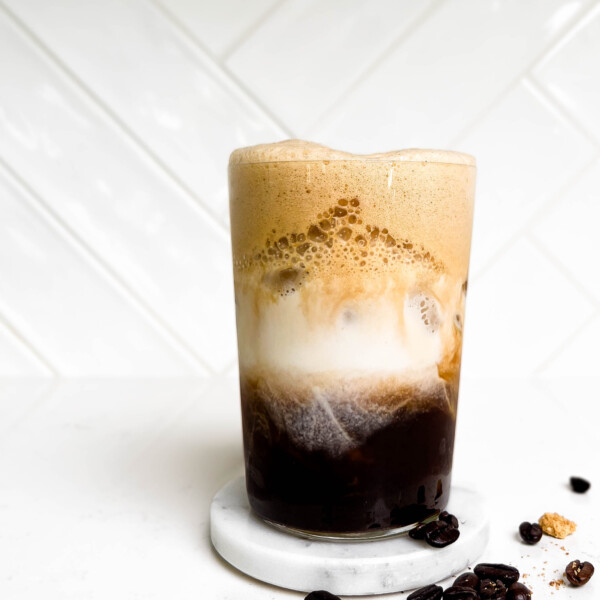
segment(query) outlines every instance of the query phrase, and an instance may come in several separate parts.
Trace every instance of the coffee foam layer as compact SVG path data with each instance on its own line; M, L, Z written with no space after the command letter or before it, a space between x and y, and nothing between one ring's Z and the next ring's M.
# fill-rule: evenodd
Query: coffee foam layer
M475 169L467 164L403 161L393 157L386 161L317 159L314 152L309 160L295 161L291 159L268 162L232 162L230 166L230 206L233 252L236 271L265 270L272 266L308 269L316 276L354 277L356 272L395 271L411 263L417 270L432 269L466 279L470 247ZM277 156L283 145L269 146L269 158Z

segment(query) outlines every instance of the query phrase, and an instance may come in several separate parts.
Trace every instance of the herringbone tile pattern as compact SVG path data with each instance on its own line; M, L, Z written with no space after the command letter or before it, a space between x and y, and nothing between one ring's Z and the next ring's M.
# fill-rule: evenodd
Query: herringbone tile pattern
M589 0L493 0L428 0L421 2L381 0L222 0L216 3L187 0L106 0L102 2L0 0L0 375L147 376L204 374L231 370L235 363L234 313L228 236L226 162L233 147L295 136L363 152L413 146L450 147L477 155L479 172L464 368L468 374L583 375L592 370L600 312L599 226L600 218L600 2Z

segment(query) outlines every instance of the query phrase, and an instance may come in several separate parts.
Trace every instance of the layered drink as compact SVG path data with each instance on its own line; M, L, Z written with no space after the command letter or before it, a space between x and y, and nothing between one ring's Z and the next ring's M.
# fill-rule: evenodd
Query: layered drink
M300 532L340 537L385 535L411 526L443 510L449 498L472 221L475 172L474 158L450 151L408 150L365 156L349 154L307 142L290 141L235 150L229 164L231 224L247 491L251 506L261 518Z

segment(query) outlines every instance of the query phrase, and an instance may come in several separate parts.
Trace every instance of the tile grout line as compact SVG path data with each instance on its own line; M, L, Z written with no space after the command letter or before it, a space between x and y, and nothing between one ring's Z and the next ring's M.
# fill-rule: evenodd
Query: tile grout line
M228 239L228 232L216 215L208 208L202 200L133 130L129 128L116 112L99 96L73 71L20 19L0 0L0 12L3 12L8 21L44 56L54 70L59 72L66 81L83 96L88 105L92 105L148 162L180 192L190 207L224 239Z
M551 393L551 388L547 388L548 381L548 377L534 371L528 378L532 386L544 396L548 398L550 403L554 405L552 409L554 411L558 410L562 413L566 413L568 409L554 393Z
M237 356L234 360L230 361L226 367L221 370L219 374L225 376L231 376L233 372L234 372L239 368L238 363L238 359Z
M364 81L370 74L388 59L390 54L419 30L430 17L442 7L446 0L433 0L429 7L426 8L421 15L415 19L411 26L391 42L359 73L340 95L333 100L314 121L307 126L308 131L313 132L321 127L322 122L327 119L346 96L353 93Z
M44 377L49 374L54 377L60 376L60 371L37 349L33 343L28 340L6 315L1 309L0 312L0 327L4 328L17 342L21 346L48 372L43 375Z
M533 245L536 249L569 283L582 296L587 300L593 309L590 315L573 331L533 370L532 374L539 374L576 338L583 329L597 317L600 310L600 303L578 279L573 277L569 270L564 267L552 254L533 232L525 233L525 239Z
M289 127L274 114L268 108L224 63L220 63L203 45L189 29L170 11L156 0L146 0L157 12L183 42L194 62L200 64L216 81L225 86L239 99L250 104L266 118L274 128L278 130L284 137L294 138L295 134Z
M479 269L473 273L472 279L476 280L486 271L498 261L511 245L515 243L518 239L526 234L530 227L559 202L566 190L575 182L587 173L594 165L599 157L594 156L580 168L575 171L560 187L555 193L546 198L538 208L497 250Z
M583 27L587 25L589 21L595 18L597 12L600 12L600 0L592 0L587 8L583 9L580 15L571 23L567 25L559 38L555 39L546 51L544 56L539 56L536 62L530 66L529 70L531 73L541 67L545 61L551 59L553 55L557 53L572 37L576 33Z
M595 311L600 310L600 301L576 278L570 272L563 264L559 262L533 232L529 232L525 234L525 238L536 247L537 250L543 255L546 260L551 263L556 270L560 272L563 277L594 307Z
M261 26L287 2L287 0L279 0L270 7L259 16L259 18L254 21L218 56L218 60L222 63L226 62Z
M584 125L574 118L570 111L566 110L562 103L533 76L535 75L531 74L524 79L524 83L529 89L533 96L537 96L540 101L547 105L548 109L552 111L557 117L561 119L585 139L600 153L600 140L597 140L594 136L590 135Z
M553 350L533 369L531 375L544 378L543 372L563 351L567 349L586 327L590 325L598 316L598 312L594 312L588 317L565 338L558 347Z
M520 82L531 74L532 72L546 57L550 53L568 37L595 10L595 6L593 2L591 6L584 10L578 15L574 15L571 22L564 26L544 47L512 81L492 100L490 104L486 107L454 137L449 141L449 146L455 146L462 143L467 136L483 121L513 90L517 88Z
M30 209L36 213L43 221L49 227L83 259L90 266L140 313L144 319L180 358L185 358L188 366L201 367L202 374L214 372L186 341L149 305L145 302L121 276L118 272L98 255L49 205L20 175L13 167L0 157L0 170L24 196Z
M221 65L221 70L227 77L243 94L250 101L262 112L269 116L270 120L285 137L292 139L296 138L298 136L288 126L263 103L261 99L252 92L225 64Z

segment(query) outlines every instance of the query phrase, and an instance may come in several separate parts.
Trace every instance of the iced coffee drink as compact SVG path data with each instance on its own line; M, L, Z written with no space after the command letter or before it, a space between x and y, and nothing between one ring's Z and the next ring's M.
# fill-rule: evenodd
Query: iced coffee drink
M365 156L353 155L306 142L290 141L235 150L230 159L230 204L247 492L252 508L263 519L300 532L334 536L378 536L405 529L443 510L449 498L472 221L475 169L473 157L449 151L409 150Z

